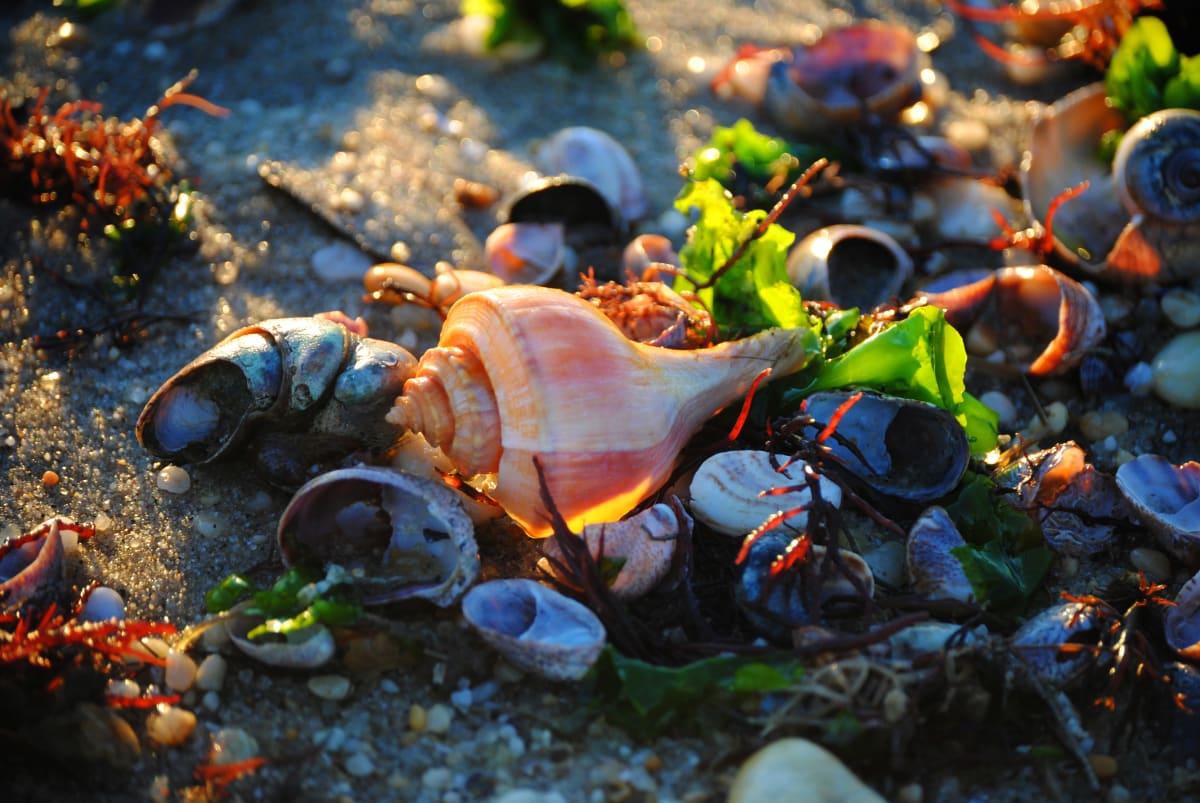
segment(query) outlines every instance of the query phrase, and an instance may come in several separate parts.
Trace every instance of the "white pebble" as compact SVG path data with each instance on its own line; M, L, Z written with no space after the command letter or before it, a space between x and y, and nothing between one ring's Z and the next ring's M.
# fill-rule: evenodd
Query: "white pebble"
M338 675L329 674L327 675L317 675L309 678L307 685L310 691L316 696L322 699L337 701L345 699L351 691L351 683L348 678Z
M450 698L452 704L457 708L461 710L466 710L471 706L473 699L472 689L468 688L463 688L451 693Z
M190 476L186 470L180 466L170 465L160 470L156 476L156 485L158 489L175 494L184 494L190 489L191 483Z
M196 725L196 716L191 712L185 709L165 704L159 704L154 711L147 716L146 727L147 734L152 741L158 744L170 746L178 746L187 740L192 733Z
M207 691L201 699L201 705L206 711L213 712L220 710L221 704L220 696L214 691Z
M1123 383L1133 396L1148 396L1153 387L1154 373L1153 369L1147 362L1138 362L1129 369L1124 378Z
M1009 427L1016 423L1017 410L1014 404L1006 394L998 391L989 391L981 395L979 400L998 414L998 422L1001 427Z
M318 250L311 256L311 265L314 272L322 281L333 283L356 283L361 281L365 273L372 266L372 260L359 249L347 243L339 241Z
M166 58L168 51L166 45L160 40L155 40L148 43L143 51L143 55L146 60L154 62L161 61Z
M130 679L109 679L105 693L109 696L125 699L134 699L139 697L141 693L141 689L138 683Z
M395 694L399 692L399 687L395 682L388 678L383 678L379 684L381 691L391 694Z
M1153 361L1153 387L1156 394L1165 401L1174 406L1193 409L1200 408L1200 365L1195 358L1200 349L1200 330L1183 333L1175 337L1160 351Z
M194 684L202 691L218 691L222 688L227 672L227 663L223 656L216 654L210 654L198 666Z
M370 758L366 755L362 753L356 753L345 761L344 767L347 773L354 777L365 777L370 775L374 772L375 768Z
M89 622L100 622L112 620L122 621L126 618L124 602L119 593L112 588L101 586L92 591L78 617L78 621Z
M168 652L164 676L164 680L167 686L177 692L184 692L191 688L196 678L197 672L196 663L185 653L172 649Z
M438 790L447 788L451 785L453 778L452 772L447 767L434 767L425 771L422 776L421 780L423 788L434 790Z
M454 715L454 711L451 707L444 704L439 703L432 706L428 709L426 723L426 730L431 733L438 734L445 734L449 732Z
M215 765L240 763L259 755L259 746L255 738L241 727L223 727L213 736L212 745L213 758L211 762Z
M1190 329L1200 324L1200 294L1193 290L1182 288L1173 288L1165 293L1161 301L1162 312L1174 325L1182 329Z

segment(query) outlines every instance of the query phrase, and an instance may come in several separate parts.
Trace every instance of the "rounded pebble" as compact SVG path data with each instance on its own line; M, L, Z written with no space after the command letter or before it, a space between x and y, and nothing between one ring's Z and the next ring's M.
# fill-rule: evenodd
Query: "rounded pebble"
M1161 300L1162 313L1176 326L1182 329L1190 329L1200 324L1200 294L1193 290L1177 287L1169 290L1164 294Z
M176 692L184 692L191 688L197 675L197 665L186 653L171 649L167 655L164 679L167 686Z
M410 730L418 733L426 730L428 719L428 713L426 709L419 704L415 704L410 707L408 714L408 723Z
M331 674L327 675L317 675L308 679L307 684L310 691L319 698L327 700L338 701L345 699L349 695L351 688L351 683L349 679L343 676Z
M883 803L884 799L861 781L831 753L809 740L798 738L787 738L776 741L753 754L740 768L728 795L727 803L831 803Z
M344 767L347 773L354 777L365 777L371 775L375 770L374 764L368 756L362 753L356 753L348 758L345 762Z
M99 622L112 620L123 621L125 617L125 607L123 599L118 592L111 588L104 586L99 586L92 591L77 618L84 622Z
M454 715L454 709L444 704L438 703L429 708L427 716L426 727L427 731L434 734L445 734L449 732Z
M998 424L1002 427L1009 427L1016 424L1017 410L1014 404L1006 394L998 391L988 391L981 395L979 400L998 414Z
M259 752L259 746L255 738L246 731L238 727L223 727L213 736L212 743L213 758L211 763L215 765L235 764L243 762L256 756Z
M1105 410L1103 411L1090 411L1081 416L1078 423L1083 435L1093 442L1100 441L1111 436L1119 437L1127 433L1129 429L1129 423L1127 417L1119 411L1113 410Z
M61 479L59 474L52 470L47 470L43 473L42 480L42 486L48 489L58 485Z
M359 249L342 242L336 242L316 251L311 258L311 265L314 273L323 281L331 283L360 283L373 261Z
M1193 409L1200 408L1200 363L1194 358L1200 350L1200 330L1183 333L1175 337L1161 350L1152 363L1154 392L1165 401L1178 407Z
M1132 395L1141 397L1149 395L1153 388L1154 372L1151 366L1145 362L1138 362L1128 370L1123 380L1124 385Z
M1091 766L1097 777L1102 781L1108 780L1114 777L1117 773L1119 768L1117 759L1110 755L1097 753L1089 755L1088 759Z
M1145 547L1138 547L1131 550L1130 555L1130 562L1134 568L1144 573L1150 582L1166 582L1172 577L1172 565L1168 556L1159 550Z
M156 485L158 489L175 494L182 494L187 492L191 486L190 474L181 466L169 465L160 470L156 475Z
M216 654L210 654L202 661L197 669L195 680L196 687L203 691L218 691L222 688L227 672L227 663L223 656Z
M182 708L165 704L161 704L147 716L146 727L147 734L154 743L169 746L177 746L183 744L193 732L197 721L196 716L191 712Z

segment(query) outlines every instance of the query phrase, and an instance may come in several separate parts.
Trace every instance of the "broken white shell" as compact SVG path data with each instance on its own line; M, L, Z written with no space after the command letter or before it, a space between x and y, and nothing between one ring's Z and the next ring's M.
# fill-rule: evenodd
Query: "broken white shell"
M1125 498L1135 509L1143 524L1154 533L1163 547L1190 567L1200 566L1200 464L1193 460L1176 466L1160 455L1144 454L1123 464L1116 472L1117 484Z
M807 507L813 500L804 478L805 462L797 460L785 466L786 459L776 456L774 465L770 452L757 450L739 450L718 453L707 459L696 472L690 486L692 512L698 519L717 531L730 536L741 537L762 525L774 513ZM837 508L841 503L841 490L836 484L822 477L819 486L822 498ZM800 511L788 519L788 525L800 530L806 526L807 512ZM767 493L776 488L797 488L783 493Z
M318 623L289 633L284 637L269 634L253 641L246 636L252 629L263 622L263 618L243 615L235 618L226 625L230 639L241 652L265 665L293 669L309 669L322 666L332 658L336 651L336 644L331 631L323 624Z
M907 543L907 574L914 591L931 599L949 599L970 603L974 598L974 591L959 560L950 551L966 543L947 511L939 506L932 506L924 511L910 530Z
M489 581L476 586L464 596L462 608L465 619L487 643L503 654L514 666L552 680L573 680L581 678L595 662L606 641L605 630L598 617L587 607L536 581L520 578Z
M618 522L592 524L584 527L580 535L585 541L594 559L620 560L621 564L609 588L618 598L633 599L643 595L655 587L668 574L679 534L691 526L691 519L676 499L672 504L659 503L629 518ZM556 538L543 540L543 553L547 556L538 563L538 567L554 575L554 561L562 561L564 557Z

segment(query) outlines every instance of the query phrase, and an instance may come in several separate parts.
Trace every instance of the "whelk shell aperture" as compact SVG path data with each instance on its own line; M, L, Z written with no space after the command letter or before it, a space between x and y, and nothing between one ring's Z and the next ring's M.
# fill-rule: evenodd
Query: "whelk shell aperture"
M597 616L587 607L534 580L516 578L489 581L476 586L464 596L462 607L464 617L482 638L500 652L515 666L551 680L575 680L581 678L596 660L605 643L605 630Z
M360 466L325 473L298 490L281 517L277 531L280 549L286 565L312 566L340 565L354 576L367 605L420 597L443 607L453 604L481 573L472 524L455 493L439 482L383 467Z

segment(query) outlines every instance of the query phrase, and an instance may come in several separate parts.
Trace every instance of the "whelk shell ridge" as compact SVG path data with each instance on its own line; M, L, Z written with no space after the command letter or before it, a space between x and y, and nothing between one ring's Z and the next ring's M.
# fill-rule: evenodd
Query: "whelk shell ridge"
M387 418L393 424L419 432L444 451L463 475L494 473L497 481L491 495L528 534L543 538L553 531L541 499L534 457L542 463L550 494L573 532L590 523L618 520L667 480L682 446L710 416L744 394L754 379L768 367L776 377L797 370L809 360L808 341L801 333L779 329L702 350L672 350L631 342L593 305L569 293L541 287L508 287L468 294L451 308L437 347L426 352Z

